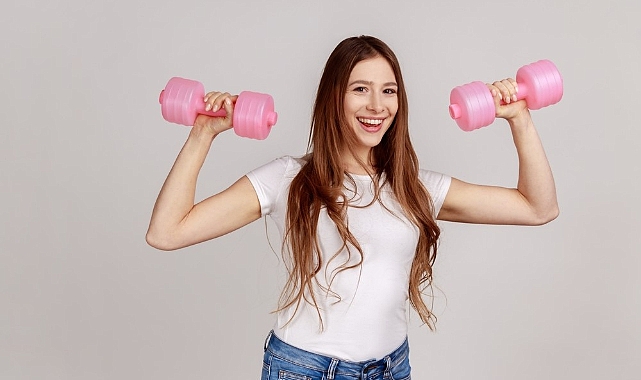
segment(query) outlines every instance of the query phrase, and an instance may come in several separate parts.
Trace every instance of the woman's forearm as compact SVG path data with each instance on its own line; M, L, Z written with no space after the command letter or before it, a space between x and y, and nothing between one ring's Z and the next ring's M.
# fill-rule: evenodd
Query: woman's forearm
M541 223L549 222L558 216L558 207L555 184L552 171L539 136L527 109L518 117L508 120L518 154L519 166L519 175L517 188L530 205L533 211Z
M153 209L149 227L146 237L148 244L161 249L167 246L166 242L171 241L172 235L176 233L181 223L187 216L194 206L197 181L198 176L212 143L216 135L209 133L202 128L193 127L161 189Z

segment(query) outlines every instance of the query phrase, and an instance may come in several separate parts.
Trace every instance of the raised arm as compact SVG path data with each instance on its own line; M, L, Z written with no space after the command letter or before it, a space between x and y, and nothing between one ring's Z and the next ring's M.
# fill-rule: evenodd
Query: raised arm
M516 83L512 78L488 85L494 97L496 108L496 116L507 120L511 130L519 161L519 175L516 188L508 188L470 184L454 178L438 217L441 220L470 223L490 224L539 225L547 223L556 218L559 212L553 175L542 144L524 100L513 102L514 95L518 90ZM504 98L506 104L500 104Z
M225 107L227 117L212 117L199 115L187 139L161 189L154 207L146 237L147 244L162 250L175 250L221 236L260 218L260 205L256 194L248 178L244 176L223 191L195 204L195 197L197 178L214 139L220 133L232 127L233 102L238 98L226 93L208 93L205 100L213 111Z

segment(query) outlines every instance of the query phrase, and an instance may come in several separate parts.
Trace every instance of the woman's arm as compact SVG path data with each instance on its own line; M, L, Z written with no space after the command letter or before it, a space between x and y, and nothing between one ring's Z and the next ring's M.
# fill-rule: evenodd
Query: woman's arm
M541 142L524 100L513 102L513 95L517 92L516 81L509 79L488 85L494 97L496 108L496 116L507 120L511 130L519 161L519 176L516 189L470 184L454 178L438 217L441 220L470 223L493 224L538 225L544 224L556 218L559 214L554 180L551 169ZM505 99L505 105L501 104L501 99Z
M253 221L260 217L260 206L256 193L247 177L243 177L223 191L195 204L195 197L197 178L213 141L218 134L232 127L233 102L238 97L219 93L209 93L205 98L209 108L216 110L224 106L227 117L211 117L200 115L191 130L189 136L177 158L162 187L154 207L146 237L148 244L162 250L174 250L224 235Z

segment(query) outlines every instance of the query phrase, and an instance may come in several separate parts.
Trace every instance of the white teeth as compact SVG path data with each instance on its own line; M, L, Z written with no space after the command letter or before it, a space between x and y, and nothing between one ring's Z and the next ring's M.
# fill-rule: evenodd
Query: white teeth
M380 119L373 119L357 118L361 123L373 125L378 125L382 123L384 121Z

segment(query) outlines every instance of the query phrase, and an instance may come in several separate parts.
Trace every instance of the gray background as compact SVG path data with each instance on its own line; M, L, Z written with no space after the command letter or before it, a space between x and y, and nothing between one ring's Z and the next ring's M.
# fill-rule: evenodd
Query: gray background
M519 66L545 58L556 63L564 78L565 94L561 103L533 113L556 177L561 211L560 218L543 227L509 227L442 224L443 236L436 270L438 331L432 334L413 313L410 339L415 379L638 379L641 372L641 280L639 182L639 129L641 44L640 13L637 1L374 1L272 2L231 1L7 1L0 10L0 171L1 175L0 262L0 379L258 379L263 340L269 329L282 275L268 238L274 243L275 227L264 219L219 239L175 252L160 252L146 245L144 236L155 197L189 130L162 120L157 95L172 75L201 80L207 89L268 91L275 99L280 118L268 139L257 142L228 133L216 140L199 180L199 199L220 190L251 169L283 154L301 155L306 147L311 106L324 62L336 43L348 36L371 33L389 43L401 60L410 98L411 132L423 166L473 182L514 186L517 168L511 137L504 121L471 133L461 132L446 111L452 87L475 80L488 81L514 75Z

